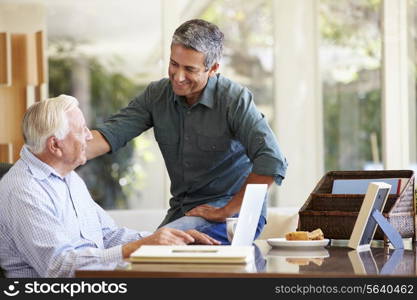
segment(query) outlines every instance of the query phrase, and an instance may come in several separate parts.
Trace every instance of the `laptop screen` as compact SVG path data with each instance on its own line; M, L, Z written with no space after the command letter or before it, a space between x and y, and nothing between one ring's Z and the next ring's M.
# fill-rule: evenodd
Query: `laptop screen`
M240 211L238 220L231 245L234 246L248 246L252 245L261 213L263 204L266 198L267 190L268 187L267 184L248 184L246 188Z

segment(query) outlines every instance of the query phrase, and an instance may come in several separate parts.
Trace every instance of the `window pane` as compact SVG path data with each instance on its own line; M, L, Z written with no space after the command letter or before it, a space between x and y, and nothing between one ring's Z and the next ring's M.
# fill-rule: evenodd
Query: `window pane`
M119 1L103 0L76 1L66 0L56 1L45 1L48 13L47 22L48 31L49 83L50 96L55 96L63 93L73 95L79 100L90 127L102 122L110 115L124 106L136 95L142 91L149 82L160 78L161 73L160 56L153 55L161 46L161 12L160 1L148 1L126 0ZM153 133L146 133L137 140L129 143L115 154L102 156L91 161L77 170L84 179L94 199L104 208L121 208L146 206L142 191L149 190L150 176L148 169L152 170L152 165L161 163L158 149L155 155ZM159 207L163 207L162 203L149 196L148 203L156 203Z
M381 145L381 33L380 29L381 11L381 0L362 0L344 1L320 0L319 14L321 41L319 52L322 78L323 82L325 158L325 170L382 169L381 156L382 152Z
M241 84L247 87L253 92L256 105L268 118L270 124L273 120L273 89L272 85L273 79L273 39L272 28L273 24L272 15L272 4L271 0L217 0L209 2L210 4L200 17L219 26L225 36L225 43L224 54L220 70L221 73L232 80Z

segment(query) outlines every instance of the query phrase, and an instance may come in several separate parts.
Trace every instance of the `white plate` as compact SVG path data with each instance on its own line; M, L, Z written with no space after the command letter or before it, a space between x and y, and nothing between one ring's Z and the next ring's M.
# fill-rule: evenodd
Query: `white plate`
M305 248L318 247L323 247L328 245L329 241L329 239L317 240L305 241L297 240L293 240L289 241L284 238L269 238L271 239L267 239L268 244L272 246L273 247L301 247Z

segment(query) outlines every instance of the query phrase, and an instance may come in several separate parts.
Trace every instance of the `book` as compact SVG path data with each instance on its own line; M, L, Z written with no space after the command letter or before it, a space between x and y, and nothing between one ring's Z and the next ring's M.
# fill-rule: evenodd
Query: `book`
M130 259L131 262L145 263L197 263L228 264L245 264L254 260L254 250L253 246L222 246L192 245L166 246L161 245L155 246L150 246L146 245L139 248L131 254Z
M187 272L216 273L252 273L257 272L256 266L254 261L247 263L243 264L219 263L168 263L140 262L131 262L131 269L136 270L140 270L140 272L179 272L183 273Z
M387 184L391 185L391 189L390 194L400 194L408 182L409 178L375 178L373 179L337 179L333 181L332 194L366 194L369 183L374 182L383 182Z

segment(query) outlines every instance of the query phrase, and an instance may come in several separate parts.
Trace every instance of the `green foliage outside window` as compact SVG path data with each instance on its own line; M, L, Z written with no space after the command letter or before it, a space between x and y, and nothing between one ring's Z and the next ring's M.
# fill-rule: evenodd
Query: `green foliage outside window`
M327 55L337 53L342 56L336 60L329 63L330 72L323 75L323 106L325 154L325 170L355 170L362 169L368 164L373 163L377 165L381 163L380 156L382 151L381 134L381 86L380 82L381 38L380 26L381 18L381 0L358 0L346 1L320 0L319 13L319 24L321 40L321 47ZM339 72L345 74L339 78L333 76L337 67Z
M73 95L75 82L73 78L74 67L81 58L88 69L90 101L89 106L89 125L91 129L101 123L109 116L127 104L132 98L143 90L145 86L139 86L131 79L120 73L109 71L97 58L75 55L77 47L67 41L60 41L55 44L51 42L49 47L55 50L48 60L49 68L49 93L51 98L61 94ZM134 200L140 201L140 192L137 188L139 177L144 175L135 166L136 160L141 160L146 153L146 149L141 153L135 154L134 143L128 143L125 147L113 154L107 154L92 160L77 169L78 174L83 177L94 200L106 209L117 208L127 208L128 204L126 199L131 196L138 198ZM87 99L77 99L81 102Z

